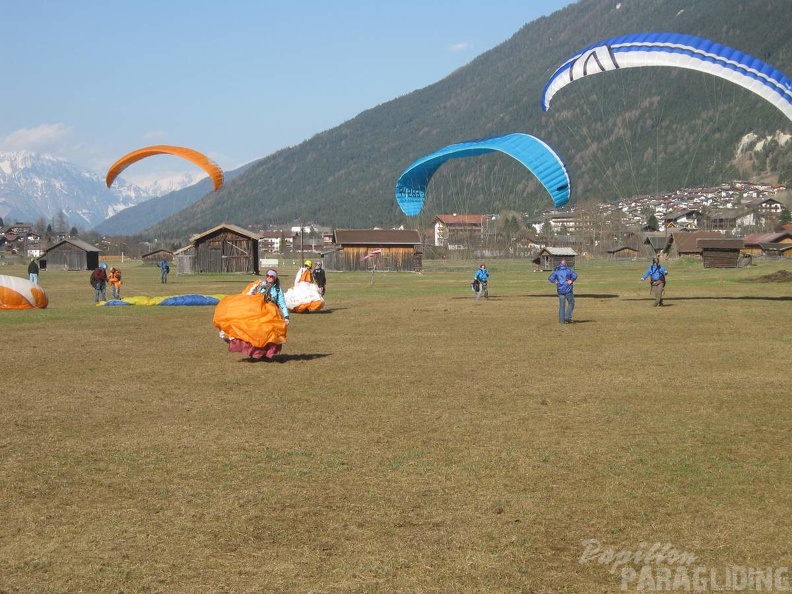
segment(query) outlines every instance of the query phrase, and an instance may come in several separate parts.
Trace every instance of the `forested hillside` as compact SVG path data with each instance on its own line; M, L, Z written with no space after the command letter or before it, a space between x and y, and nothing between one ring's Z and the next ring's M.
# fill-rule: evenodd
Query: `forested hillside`
M572 177L572 203L590 199L609 200L737 178L789 182L792 145L784 143L792 123L768 102L734 84L706 74L673 68L639 68L603 74L575 82L557 94L547 113L541 110L540 98L546 80L565 59L583 47L609 37L643 31L673 31L707 38L743 50L789 74L792 70L792 1L780 0L582 0L561 11L523 26L513 37L437 83L367 110L348 122L259 161L220 189L148 230L159 237L182 238L224 222L255 228L301 220L336 227L417 226L400 212L394 198L395 180L412 161L447 144L511 132L526 132L549 142L566 160ZM440 211L497 212L508 209L534 213L552 205L544 191L530 175L498 156L456 161L446 174L431 181L423 218Z

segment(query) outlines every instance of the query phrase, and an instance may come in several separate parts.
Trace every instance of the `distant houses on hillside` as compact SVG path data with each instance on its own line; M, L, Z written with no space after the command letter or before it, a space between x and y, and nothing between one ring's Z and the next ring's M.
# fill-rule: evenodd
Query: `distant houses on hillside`
M738 252L745 256L764 258L792 258L792 223L780 224L785 210L784 186L736 181L713 188L688 189L657 196L638 197L619 203L579 203L562 210L550 210L532 219L518 213L439 213L424 228L410 231L411 236L398 237L399 246L384 238L405 229L345 230L367 234L365 246L355 248L338 243L351 235L310 223L267 229L222 224L194 236L187 245L165 255L177 262L180 273L225 272L255 273L281 255L311 254L313 259L321 258L330 265L351 269L376 265L393 269L420 269L423 257L493 257L534 258L548 248L570 250L584 258L590 256L625 259L654 257L702 257L702 241L709 240L708 246L722 262L734 260L731 254L724 257L725 249L733 250L736 242L727 244L718 241L743 240ZM57 266L90 268L101 254L104 244L127 247L98 240L89 242L49 233L44 241L29 223L17 222L0 229L0 256L7 254L39 258L46 255ZM379 250L389 256L358 263L359 249ZM162 250L142 254L144 261L163 258Z

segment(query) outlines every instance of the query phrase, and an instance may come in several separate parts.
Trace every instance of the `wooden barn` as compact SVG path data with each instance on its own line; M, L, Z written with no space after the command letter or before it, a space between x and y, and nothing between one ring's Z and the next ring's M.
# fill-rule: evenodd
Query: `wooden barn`
M665 249L668 258L686 257L701 258L701 249L698 242L705 239L723 239L723 234L716 232L702 232L681 231L671 233L668 243Z
M744 251L754 256L758 257L767 255L767 250L762 247L762 244L786 244L792 247L792 232L786 231L776 232L752 234L747 235L744 239L745 244Z
M40 261L40 266L45 269L68 270L95 270L99 265L100 249L77 238L67 238L56 243L46 249Z
M792 243L760 243L759 245L762 257L769 259L792 259Z
M141 260L144 265L153 265L158 266L163 259L170 265L173 263L174 257L173 252L163 249L158 249L141 255Z
M565 247L545 247L538 253L537 260L542 271L552 271L560 264L562 259L565 259L568 267L573 268L575 267L576 252L571 248Z
M420 272L422 268L422 242L417 230L368 230L354 229L352 230L335 230L333 238L336 250L323 254L323 264L326 269L337 271L359 271L370 270L374 264L379 271L401 271ZM380 251L367 259L363 259L376 250Z
M744 243L742 239L698 239L698 246L701 251L701 256L704 268L735 268L739 267L741 252Z
M612 259L621 260L630 260L634 259L638 257L638 251L635 247L631 246L624 245L607 250L608 258Z
M646 253L650 258L659 257L666 249L666 245L668 244L669 238L664 232L646 232L644 243Z
M192 237L191 242L195 252L194 265L194 273L232 273L259 274L259 235L231 224L221 224L203 233Z
M193 244L191 244L178 249L173 253L174 261L176 262L177 274L182 275L186 275L195 274L195 248Z

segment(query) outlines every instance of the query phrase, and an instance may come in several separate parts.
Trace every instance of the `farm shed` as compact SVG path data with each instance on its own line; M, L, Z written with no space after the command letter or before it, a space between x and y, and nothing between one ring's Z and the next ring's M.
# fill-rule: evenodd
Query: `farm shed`
M192 237L191 242L195 251L194 272L199 273L209 273L213 272L255 274L259 274L259 236L235 225L221 224L203 233Z
M562 259L565 259L568 267L573 268L575 267L576 252L571 248L565 247L545 247L538 254L539 265L543 271L552 271L560 264Z
M638 255L638 251L635 247L629 246L621 246L607 250L608 257L612 259L623 260L627 259L630 260L635 259Z
M142 255L141 256L141 260L144 265L154 265L158 266L163 259L169 264L173 263L174 256L173 252L163 249L158 249Z
M324 266L329 270L344 271L370 270L373 261L379 271L403 271L420 272L422 268L422 242L417 230L367 230L355 229L353 230L335 230L333 239L337 250L322 255ZM362 259L368 254L378 249L379 253L366 260Z
M744 251L754 256L763 256L767 255L765 249L761 246L764 244L784 244L792 246L792 233L787 231L752 234L747 235L744 239Z
M723 234L716 232L703 232L679 231L671 234L667 245L665 249L667 256L671 258L682 257L688 257L701 258L701 249L699 246L698 241L702 239L723 239Z
M195 274L195 247L191 244L175 251L173 254L177 267L177 274L182 275Z
M735 268L739 267L741 250L743 246L743 239L699 239L698 244L701 251L701 256L704 268Z
M56 243L45 250L44 255L40 260L41 267L45 269L82 270L95 270L99 265L100 249L77 238L67 238Z
M761 252L762 256L768 259L792 259L792 243L760 243Z
M645 237L644 244L646 247L648 254L651 258L659 257L664 251L669 239L664 232L646 232Z

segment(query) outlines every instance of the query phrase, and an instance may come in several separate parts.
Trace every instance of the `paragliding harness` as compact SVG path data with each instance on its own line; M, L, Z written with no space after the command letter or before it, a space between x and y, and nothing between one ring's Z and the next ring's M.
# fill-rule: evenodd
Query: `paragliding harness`
M659 279L655 280L651 280L650 286L655 285L655 286L660 285L665 286L666 282L666 277L661 271L661 267L657 264L653 264L650 274L650 279L656 271L659 275Z
M279 280L267 287L263 294L265 303L272 303L276 306L275 310L279 313L277 314L282 317L282 313L278 304L276 298L273 294L276 290L280 290L280 285Z
M96 289L102 285L105 285L107 281L107 277L105 273L104 278L98 278L97 273L99 269L94 269L91 274L89 281L92 287Z
M478 279L474 279L474 280L471 284L471 289L474 293L478 293L478 292L480 288L480 282Z

